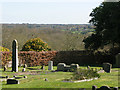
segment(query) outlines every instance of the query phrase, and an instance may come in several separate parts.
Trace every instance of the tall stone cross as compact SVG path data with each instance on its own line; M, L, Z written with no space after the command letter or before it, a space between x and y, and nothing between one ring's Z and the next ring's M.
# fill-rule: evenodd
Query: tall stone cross
M12 71L18 72L18 44L17 40L13 40L12 45Z

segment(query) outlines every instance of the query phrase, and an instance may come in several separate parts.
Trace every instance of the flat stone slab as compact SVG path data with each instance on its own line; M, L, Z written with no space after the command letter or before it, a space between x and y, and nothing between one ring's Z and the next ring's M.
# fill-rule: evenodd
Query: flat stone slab
M7 78L7 84L19 84L19 80L17 80L13 78L9 78L8 80Z
M81 80L73 81L61 81L64 82L69 82L76 83L81 82L90 81L98 79L97 76L96 78L88 79Z

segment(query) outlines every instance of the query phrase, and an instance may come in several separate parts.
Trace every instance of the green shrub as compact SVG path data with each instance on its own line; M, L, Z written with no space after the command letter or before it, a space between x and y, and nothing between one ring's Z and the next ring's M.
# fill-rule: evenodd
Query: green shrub
M0 51L9 51L9 49L4 47L0 46Z
M99 79L100 75L96 72L98 71L94 71L85 69L80 69L76 70L73 74L73 77L70 79L75 80L80 80L93 78L98 77Z
M48 45L47 43L43 42L44 41L39 38L35 38L30 40L29 40L23 45L22 50L23 51L39 51L37 52L42 51L50 51L51 49Z

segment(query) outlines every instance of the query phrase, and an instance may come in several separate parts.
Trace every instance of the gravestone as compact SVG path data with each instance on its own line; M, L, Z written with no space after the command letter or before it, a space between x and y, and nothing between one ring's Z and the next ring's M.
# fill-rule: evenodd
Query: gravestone
M71 64L70 67L71 71L77 70L79 67L79 65L77 64Z
M11 78L12 79L7 79L7 84L19 84L19 81L15 79Z
M59 63L57 66L57 71L64 71L64 67L67 65L64 63Z
M12 47L12 71L18 72L18 44L17 40L13 40Z
M119 52L116 56L116 62L115 63L116 67L120 67L120 54Z
M103 70L108 73L112 72L111 71L112 65L109 63L103 63Z
M49 61L48 64L48 70L53 70L53 61Z

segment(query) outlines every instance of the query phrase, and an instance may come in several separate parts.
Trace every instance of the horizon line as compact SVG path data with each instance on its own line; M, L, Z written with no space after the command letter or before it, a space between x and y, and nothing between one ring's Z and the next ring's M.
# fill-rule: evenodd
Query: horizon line
M0 23L1 24L91 24L89 23Z

